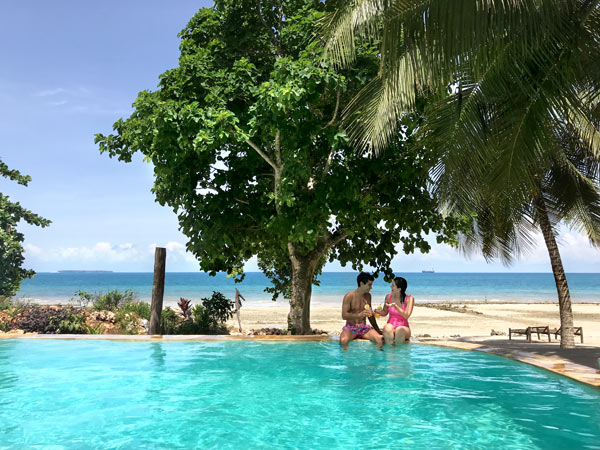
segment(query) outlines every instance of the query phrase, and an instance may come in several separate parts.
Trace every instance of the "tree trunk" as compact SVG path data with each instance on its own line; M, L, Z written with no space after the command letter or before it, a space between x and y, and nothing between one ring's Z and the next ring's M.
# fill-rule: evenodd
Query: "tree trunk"
M558 295L561 327L561 337L560 348L575 348L573 329L573 318L570 294L559 250L549 218L545 203L541 194L535 201L537 218L548 250Z
M294 256L292 251L290 257L292 265L292 289L290 301L290 311L288 315L288 330L293 334L311 334L310 317L310 304L312 289L312 281L315 269L320 257L313 255L303 256L295 255Z

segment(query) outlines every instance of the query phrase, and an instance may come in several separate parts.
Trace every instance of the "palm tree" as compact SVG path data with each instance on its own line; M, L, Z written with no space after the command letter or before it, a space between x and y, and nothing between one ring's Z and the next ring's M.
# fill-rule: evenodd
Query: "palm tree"
M574 229L585 232L594 246L600 245L600 162L589 149L589 142L582 139L576 123L567 121L554 130L554 139L547 142L545 158L530 162L536 172L533 183L502 187L494 178L493 173L502 172L505 161L501 151L485 153L484 158L475 165L469 157L460 161L453 159L453 152L461 152L454 146L461 140L456 131L450 136L444 134L438 135L430 129L438 130L440 126L430 122L423 128L424 140L449 139L435 171L435 188L441 207L450 213L464 214L475 213L470 232L463 235L460 241L462 252L467 253L480 250L488 261L497 258L509 265L515 255L524 254L531 246L534 232L541 231L548 251L557 289L561 326L564 331L561 337L561 347L570 348L575 346L572 331L573 321L570 295L556 239L557 225L562 222ZM495 119L480 104L480 123L491 143L494 139ZM430 120L461 110L449 102L430 116Z
M328 16L322 24L327 38L326 54L338 64L350 64L354 56L355 37L380 40L382 56L379 75L361 92L344 112L347 129L359 149L381 151L396 132L397 118L413 108L418 97L427 94L437 106L429 110L427 122L422 131L425 141L441 149L440 164L435 174L442 206L451 211L477 210L473 236L465 239L489 257L499 256L507 261L527 248L532 228L539 226L546 241L556 281L563 329L561 346L573 346L572 315L567 284L555 239L554 225L563 220L586 231L592 243L598 244L597 226L598 164L600 160L599 106L600 68L600 1L579 0L354 0ZM580 188L563 192L560 183Z

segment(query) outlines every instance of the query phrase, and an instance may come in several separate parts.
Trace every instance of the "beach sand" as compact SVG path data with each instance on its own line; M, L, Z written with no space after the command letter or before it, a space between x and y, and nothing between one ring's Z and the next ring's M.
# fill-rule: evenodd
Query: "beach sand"
M554 329L560 327L559 309L557 304L543 303L465 303L435 304L416 304L410 320L411 329L414 337L451 338L473 336L490 337L493 330L506 334L508 340L508 328L525 328L529 326L549 326ZM243 331L264 328L287 328L288 306L255 307L243 305L240 312ZM600 345L600 303L573 304L574 325L583 327L585 345ZM345 322L341 319L341 307L311 305L311 327L338 335ZM237 321L235 317L227 323L232 327L237 328ZM378 323L381 329L386 322L386 318L379 318ZM524 335L513 339L525 340ZM542 336L541 340L547 342L547 336ZM580 343L580 338L576 337L576 343ZM538 340L535 334L533 340ZM447 307L452 310L441 309Z

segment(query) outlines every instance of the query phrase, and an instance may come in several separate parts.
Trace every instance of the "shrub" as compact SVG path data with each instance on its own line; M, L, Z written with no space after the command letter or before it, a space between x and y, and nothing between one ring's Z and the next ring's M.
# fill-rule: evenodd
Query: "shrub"
M211 319L208 310L202 305L195 305L191 310L191 315L193 323L197 325L197 331L201 334L209 332L211 324Z
M18 304L16 305L5 310L5 311L13 320L25 309L25 305Z
M85 316L80 312L71 307L57 308L53 308L35 305L32 305L24 308L14 320L15 327L23 330L26 332L47 333L79 333L84 334L88 332L88 328L85 324Z
M121 333L126 334L139 334L140 316L134 312L121 309L115 315L115 323L119 324Z
M163 334L175 334L179 324L179 322L177 314L174 310L169 307L162 309L161 316L161 329Z
M12 303L10 298L8 297L4 297L0 296L0 311L7 310L12 307Z
M191 335L200 334L206 334L206 331L197 323L190 321L184 321L175 329L175 334L188 335L193 334Z
M48 331L49 333L72 334L86 334L89 332L89 328L86 324L86 319L84 315L64 310L59 310L57 315L50 317Z
M206 311L210 325L217 326L221 323L223 323L230 319L233 315L235 306L233 301L227 298L220 292L213 291L211 298L202 298L202 304Z
M81 290L78 290L70 300L72 302L78 302L80 307L86 307L88 306L90 302L92 302L94 298L94 294L89 293ZM76 295L79 298L75 298Z
M11 330L12 328L12 324L8 321L7 321L2 318L0 318L0 332L7 332Z
M141 318L146 320L150 320L150 304L146 302L140 301L133 301L126 303L119 307L119 312L131 312L137 314Z
M177 305L180 309L184 318L188 319L190 316L191 301L182 297L181 297Z
M127 288L125 291L120 291L117 289L115 289L99 296L94 300L93 304L93 308L98 311L103 310L116 311L119 307L124 305L133 301L133 292Z

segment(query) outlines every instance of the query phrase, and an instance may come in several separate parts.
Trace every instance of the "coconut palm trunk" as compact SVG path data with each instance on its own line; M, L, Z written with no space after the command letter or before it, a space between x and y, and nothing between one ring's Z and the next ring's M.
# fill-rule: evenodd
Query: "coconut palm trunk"
M558 295L561 329L562 327L560 344L561 348L574 348L573 319L571 299L562 261L544 200L541 194L535 200L536 216L542 232L549 255Z

